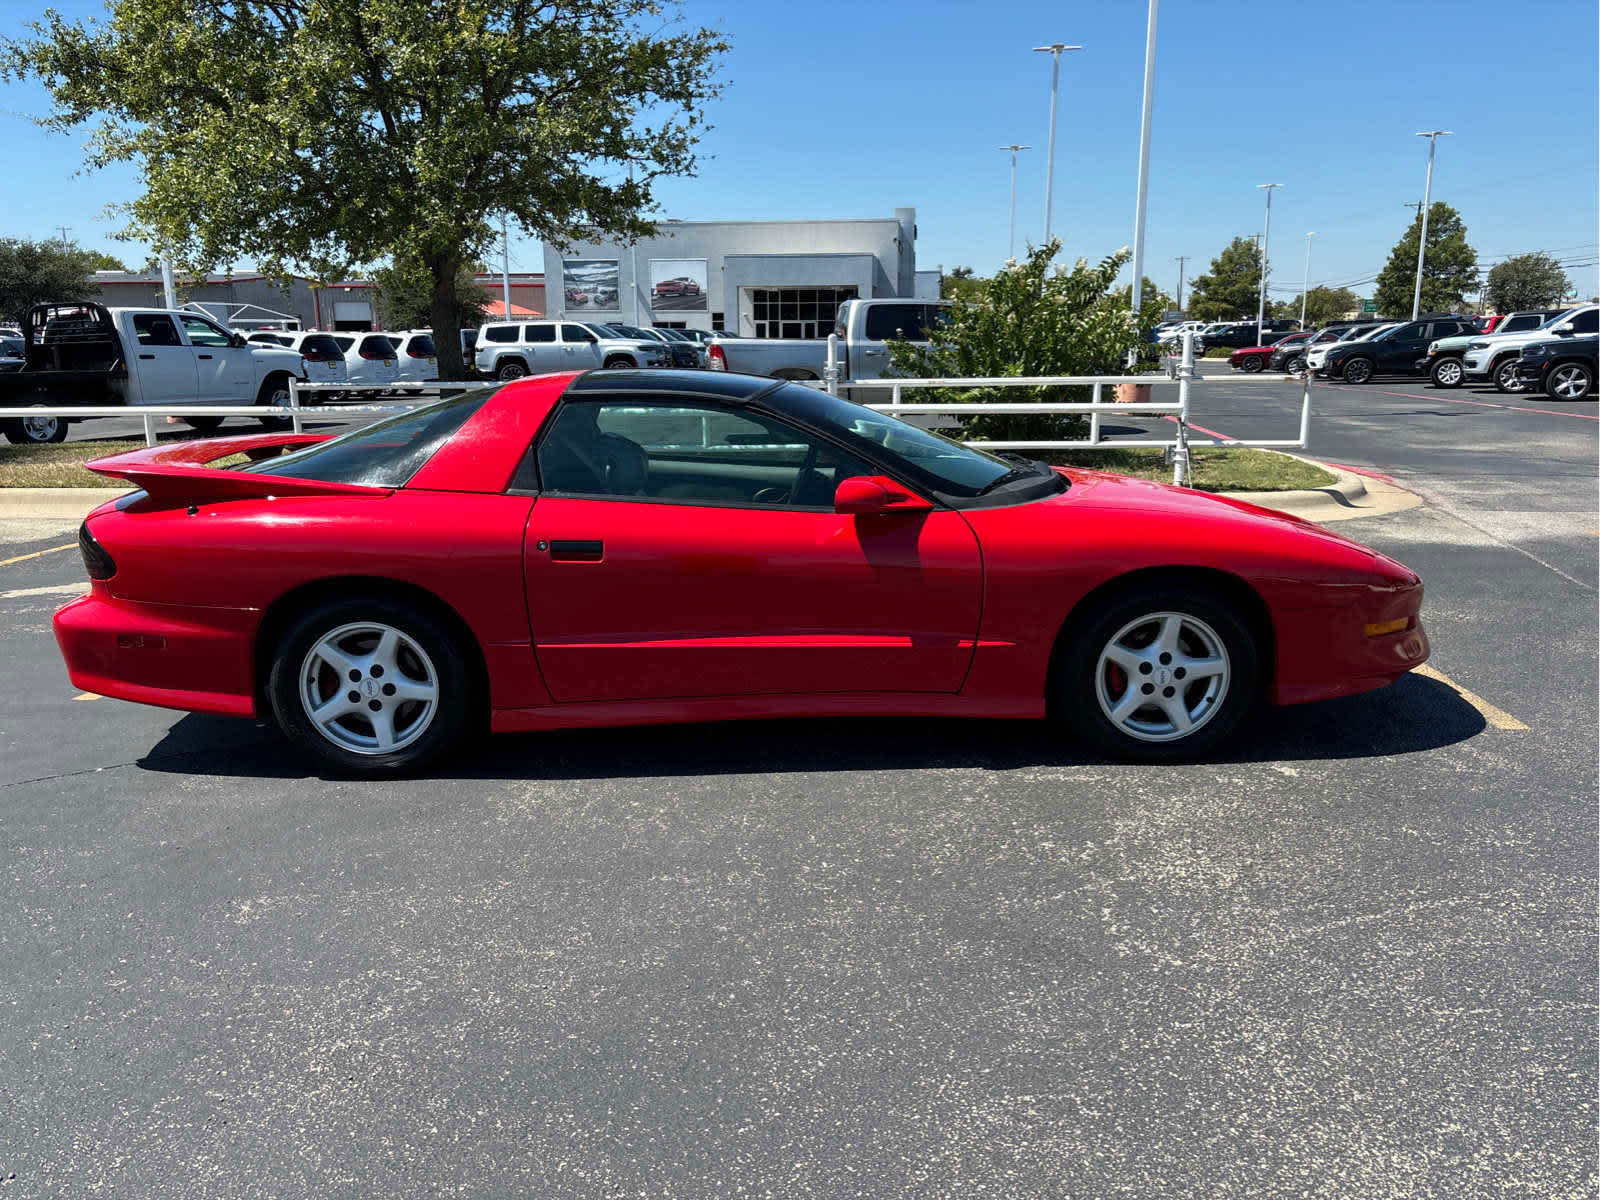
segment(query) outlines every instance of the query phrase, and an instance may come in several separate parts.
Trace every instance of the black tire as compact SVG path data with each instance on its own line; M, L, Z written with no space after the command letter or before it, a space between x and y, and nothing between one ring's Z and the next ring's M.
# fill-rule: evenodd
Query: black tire
M278 726L297 747L341 775L386 776L413 771L445 754L462 739L472 707L471 685L463 651L456 638L430 615L407 604L368 594L356 594L321 604L299 619L274 647L266 691ZM370 625L394 630L414 645L397 653L422 669L400 674L401 686L418 678L433 680L437 696L430 713L422 701L393 700L395 669L385 674L367 662L358 679L344 679L325 662L310 660L312 649L336 631ZM311 717L301 690L303 672L308 693L325 692L327 700L336 701L346 688L359 699L348 712L328 719L335 732L327 733ZM347 743L362 736L377 740L379 728L361 707L390 705L387 718L392 735L405 741L389 753L351 748ZM364 634L353 633L341 644L358 647ZM423 722L421 729L411 734L408 720Z
M1258 373L1264 370L1266 360L1260 355L1250 355L1241 361L1240 369L1247 373Z
M1545 392L1554 401L1581 401L1593 397L1595 380L1593 369L1580 362L1562 362L1551 368L1546 377Z
M603 369L616 370L628 370L637 369L637 364L633 359L620 355L614 355L606 359L603 363Z
M213 433L223 425L225 418L214 416L205 416L203 417L183 417L184 422L201 433Z
M1232 734L1260 697L1259 654L1254 635L1235 613L1236 606L1206 588L1163 584L1134 587L1103 602L1066 648L1052 683L1054 708L1078 736L1113 758L1137 762L1173 762L1204 756ZM1152 661L1150 674L1142 677L1101 659L1115 639L1125 649L1132 629L1135 638L1151 622L1159 630L1168 615L1180 618L1179 658L1187 651L1220 649L1225 672L1188 682L1161 676L1165 668ZM1114 707L1135 687L1160 688L1122 719L1138 725L1138 715L1161 704L1164 693L1170 690L1198 720L1188 734L1160 731L1148 715L1142 723L1153 728L1142 735L1114 722L1103 704ZM1221 680L1216 695L1207 679ZM1117 689L1117 670L1123 670L1121 691ZM1208 648L1206 634L1218 644ZM1177 728L1162 712L1161 719Z
M64 417L35 417L7 419L0 423L0 427L9 443L20 445L59 444L66 439L69 423ZM28 407L47 407L43 404L35 404Z
M495 372L496 378L502 381L510 381L526 377L530 374L527 364L521 359L512 358L502 360L496 364Z
M1508 394L1516 393L1523 390L1517 371L1519 359L1517 355L1507 355L1491 366L1490 377L1497 391Z
M1285 370L1290 373L1303 373L1306 369L1306 360L1304 355L1300 354L1290 359L1285 365Z
M287 405L289 398L289 376L280 374L270 376L264 380L256 400L256 406L272 409ZM257 418L264 428L271 431L282 431L292 428L292 418L281 416L263 416Z
M1430 369L1430 376L1433 386L1446 389L1459 388L1465 380L1464 367L1460 357L1452 355L1442 357L1433 363Z
M1375 373L1375 363L1371 359L1364 357L1354 357L1344 361L1341 376L1345 382L1359 385L1370 381Z

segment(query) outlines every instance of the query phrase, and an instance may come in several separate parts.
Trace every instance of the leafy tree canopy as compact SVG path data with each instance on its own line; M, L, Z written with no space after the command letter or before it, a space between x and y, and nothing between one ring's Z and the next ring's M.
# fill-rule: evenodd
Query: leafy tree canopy
M942 275L940 289L941 299L952 299L975 300L982 297L989 283L988 279L975 276L973 268L966 266L957 266Z
M1123 249L1093 266L1080 259L1069 269L1050 269L1062 243L1055 239L992 277L984 295L974 300L956 299L927 347L892 341L888 345L893 374L903 377L983 377L1122 374L1128 354L1143 345L1125 297L1112 292L1116 277L1131 255ZM1086 422L1075 416L976 417L966 422L966 437L1011 440L1062 440L1080 436ZM1077 402L1089 400L1088 387L1066 388L972 388L938 392L927 397L929 401Z
M1450 312L1464 309L1467 294L1478 290L1478 276L1476 253L1466 241L1466 228L1458 212L1445 202L1434 202L1429 209L1429 222L1420 303L1420 312ZM1412 311L1421 223L1420 216L1414 217L1406 233L1394 247L1387 263L1378 277L1375 297L1380 313L1393 318L1409 317Z
M1520 310L1548 308L1569 294L1572 283L1556 259L1540 251L1511 257L1491 268L1488 273L1484 298L1491 311L1506 313Z
M0 238L0 321L20 324L33 304L54 301L71 301L89 299L96 291L91 275L96 269L121 269L121 264L100 252L87 250L55 240Z
M397 255L420 260L433 283L431 312L444 378L460 375L456 278L492 241L492 218L506 212L521 228L552 245L598 235L630 239L647 234L655 179L694 173L704 103L720 90L713 74L727 44L716 32L665 21L658 0L570 0L557 6L517 0L366 0L349 4L298 0L110 0L104 20L70 21L52 12L0 51L0 74L42 80L55 101L45 125L62 130L93 122L88 165L134 162L143 172L145 192L129 206L127 234L160 245L194 272L242 258L276 274L295 270L326 280Z
M1154 325L1160 321L1164 312L1176 307L1174 299L1146 276L1143 280L1141 291L1141 308L1138 319L1142 325ZM1114 295L1120 298L1122 302L1131 306L1131 283L1114 290Z
M1261 279L1261 258L1258 246L1252 238L1236 237L1211 263L1209 272L1194 279L1188 310L1190 318L1211 321L1252 318L1257 314Z
M1349 289L1318 286L1310 289L1304 294L1305 304L1305 328L1316 328L1331 321L1340 319L1350 312L1359 310L1362 299ZM1298 295L1275 306L1275 314L1278 318L1300 321L1302 296Z
M372 272L383 328L399 330L431 327L434 283L425 264L415 255L396 258L388 265ZM483 322L491 302L490 298L475 281L473 266L465 265L458 270L454 291L454 313L460 328L475 327Z

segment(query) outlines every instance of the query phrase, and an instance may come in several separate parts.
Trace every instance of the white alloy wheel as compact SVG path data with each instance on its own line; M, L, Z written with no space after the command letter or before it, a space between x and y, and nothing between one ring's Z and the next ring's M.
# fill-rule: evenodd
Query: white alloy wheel
M1439 386L1447 388L1453 388L1460 385L1464 376L1464 369L1459 359L1450 357L1440 360L1435 366L1433 372L1433 380Z
M422 646L405 632L382 622L368 621L340 625L317 640L306 654L299 670L299 700L312 728L334 746L360 756L390 755L416 742L426 732L439 709L440 691L439 672Z
M1174 741L1194 734L1215 716L1227 698L1231 680L1230 660L1224 641L1210 625L1190 614L1166 611L1148 613L1126 623L1102 646L1094 671L1094 692L1102 712L1115 730L1139 741L1154 743Z
M1554 398L1565 400L1581 400L1587 396L1590 386L1589 374L1581 365L1570 363L1559 366L1551 372L1547 387L1549 394Z
M38 416L25 416L19 420L27 442L43 444L61 442L64 438L64 424L59 417L40 415Z

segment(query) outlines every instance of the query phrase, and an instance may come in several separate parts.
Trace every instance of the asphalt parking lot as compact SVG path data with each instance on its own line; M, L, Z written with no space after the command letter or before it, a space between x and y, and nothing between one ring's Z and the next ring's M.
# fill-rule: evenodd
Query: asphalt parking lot
M1424 497L1420 506L1339 526L1423 574L1434 668L1373 695L1268 712L1218 762L1146 769L1102 763L1042 725L944 722L780 722L497 738L433 778L370 785L317 779L267 727L84 697L67 683L48 630L51 611L83 585L72 523L0 523L0 841L10 902L0 909L0 1187L5 1195L319 1196L1109 1196L1590 1197L1595 1191L1597 560L1597 406L1406 383L1317 387L1312 455L1387 475ZM1232 437L1292 437L1299 388L1227 380L1196 398L1195 421ZM73 436L117 434L108 421Z

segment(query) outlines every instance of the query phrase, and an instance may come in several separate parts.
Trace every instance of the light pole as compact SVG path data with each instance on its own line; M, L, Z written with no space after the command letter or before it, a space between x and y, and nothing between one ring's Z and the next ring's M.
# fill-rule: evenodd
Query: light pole
M502 287L504 308L503 313L503 319L507 321L511 320L511 309L509 275L509 247L507 218L503 213L502 218Z
M1306 236L1306 247L1305 270L1302 291L1302 301L1299 322L1301 329L1305 327L1307 303L1307 296L1309 284L1309 266L1311 254L1312 239L1314 238L1314 232L1308 232Z
M1048 45L1033 47L1034 52L1046 52L1051 54L1053 62L1047 158L1047 186L1044 239L1047 244L1050 240L1053 197L1053 177L1056 116L1060 57L1063 52L1081 50L1082 46L1056 42Z
M1258 305L1257 342L1261 342L1268 274L1268 250L1270 235L1270 221L1271 203L1273 190L1284 185L1276 183L1256 185L1267 192L1265 221L1261 247L1260 264L1260 296Z
M1008 244L1008 260L1014 260L1014 240L1015 228L1017 152L1031 148L1030 146L1017 144L999 147L1010 152L1010 214Z
M1437 137L1452 134L1447 130L1434 130L1432 131L1419 131L1416 136L1428 138L1430 142L1423 202L1419 211L1421 222L1418 257L1411 320L1417 320L1420 309L1420 297L1425 256L1427 227L1431 200L1431 181L1434 163Z
M1136 320L1141 309L1147 196L1158 8L1159 0L1148 0L1147 30L1136 199L1135 228L1132 267L1131 308Z
M1179 256L1174 259L1179 265L1179 270L1177 290L1176 308L1182 313L1183 309L1184 266L1189 256Z

